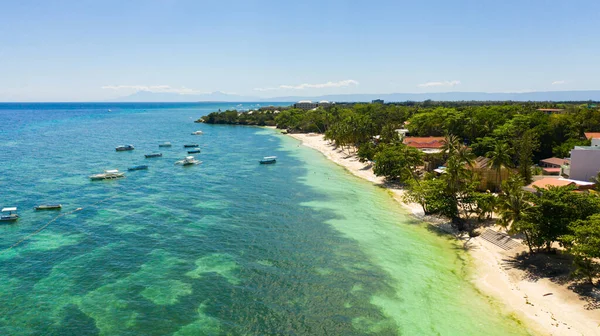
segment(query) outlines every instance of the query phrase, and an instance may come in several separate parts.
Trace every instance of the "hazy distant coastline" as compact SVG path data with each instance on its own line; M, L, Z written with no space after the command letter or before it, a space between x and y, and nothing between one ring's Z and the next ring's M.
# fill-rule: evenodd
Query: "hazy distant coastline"
M323 100L339 102L369 102L375 99L382 99L387 102L420 101L428 100L443 101L590 101L600 101L600 90L582 90L578 91L548 91L513 93L460 92L416 93L359 94L340 94L316 96L292 96L263 98L250 96L246 96L217 92L193 95L173 93L161 93L146 91L140 91L130 95L110 100L110 102L205 102L209 101L216 102L295 102L301 100L307 100L318 101Z

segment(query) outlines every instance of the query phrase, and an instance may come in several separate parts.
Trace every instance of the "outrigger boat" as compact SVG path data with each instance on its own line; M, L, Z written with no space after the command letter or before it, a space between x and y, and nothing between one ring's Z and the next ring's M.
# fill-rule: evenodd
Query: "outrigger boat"
M58 210L62 208L62 205L60 204L46 204L42 205L36 206L33 208L36 210Z
M188 154L194 154L201 153L201 150L199 149L195 149L193 150L187 151Z
M185 143L184 148L192 148L199 147L199 145L197 144L186 144Z
M119 172L119 171L115 169L116 170L105 170L104 173L92 175L88 177L92 180L96 180L115 179L120 178L125 176L125 172Z
M0 221L15 221L19 219L19 215L17 213L17 208L15 207L6 207L8 208L4 208L1 210L2 214L0 214Z
M137 166L130 167L129 166L128 171L143 170L147 170L148 168L148 166L146 165L139 165Z
M193 135L202 135L203 133L204 132L199 130L194 132L190 133Z
M158 157L162 157L162 153L152 153L150 154L145 154L145 158L151 158Z
M267 156L269 157L264 157L263 159L259 161L261 165L262 164L271 164L276 163L276 156Z
M173 145L169 142L164 142L163 144L159 144L159 147L170 147Z
M194 156L187 156L185 159L178 161L174 164L180 164L184 166L191 165L196 165L202 163L201 161L195 159Z
M116 151L127 151L134 150L134 146L132 145L122 145L117 147L116 146Z

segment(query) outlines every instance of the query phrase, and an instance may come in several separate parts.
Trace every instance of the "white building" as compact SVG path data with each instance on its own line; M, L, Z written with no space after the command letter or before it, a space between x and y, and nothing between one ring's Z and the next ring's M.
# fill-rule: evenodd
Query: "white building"
M333 103L330 102L325 100L321 100L323 101L319 101L318 106L321 107L326 108L332 105Z
M300 109L309 110L317 107L318 105L318 103L313 103L312 101L308 100L302 100L304 101L300 101L294 104L294 107Z
M571 152L571 161L569 166L563 166L563 170L562 173L566 175L571 179L585 181L589 181L600 172L600 146L576 146Z

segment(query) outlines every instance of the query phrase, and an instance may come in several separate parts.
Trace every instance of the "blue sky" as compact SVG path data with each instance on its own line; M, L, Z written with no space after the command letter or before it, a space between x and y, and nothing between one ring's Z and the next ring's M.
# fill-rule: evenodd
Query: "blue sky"
M22 0L0 2L0 101L99 101L129 94L141 89L162 92L196 93L218 91L261 97L350 93L433 92L466 91L504 92L600 89L600 26L597 21L600 5L598 0L412 1L195 1L171 0L37 1Z

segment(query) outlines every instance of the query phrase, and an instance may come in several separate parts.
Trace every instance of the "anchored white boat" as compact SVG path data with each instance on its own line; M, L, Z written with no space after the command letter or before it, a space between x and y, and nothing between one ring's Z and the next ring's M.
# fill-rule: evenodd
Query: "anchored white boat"
M133 145L129 144L130 145L122 145L115 147L116 151L128 151L133 150L135 149Z
M120 178L125 176L125 172L119 172L119 171L115 169L113 170L105 170L104 173L92 175L88 177L92 180L96 180L115 179Z
M277 156L268 156L259 161L261 165L262 164L271 164L276 163Z
M6 207L8 208L4 208L1 210L2 214L0 214L0 221L15 221L19 219L19 217L17 213L17 208L15 207Z
M202 135L203 133L204 132L199 130L194 132L190 133L193 135Z
M170 147L173 145L169 142L165 142L161 144L159 144L159 147Z
M186 166L187 165L196 165L202 163L202 162L194 158L194 156L186 156L185 159L178 161L174 164L178 164Z

